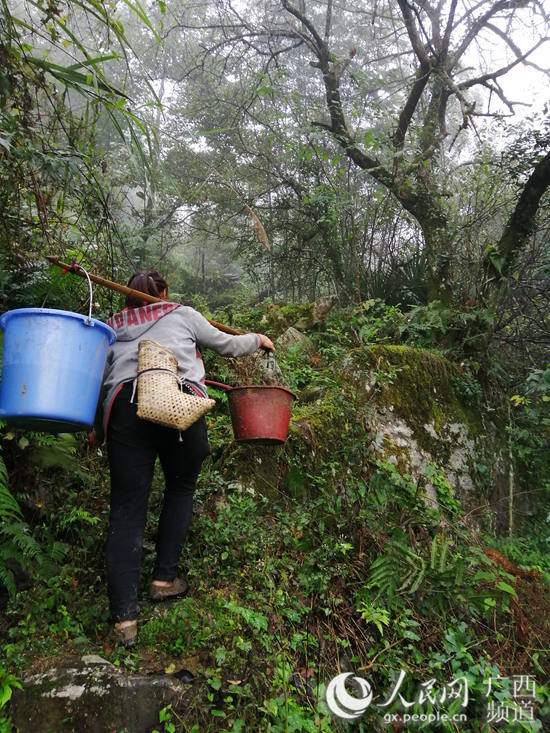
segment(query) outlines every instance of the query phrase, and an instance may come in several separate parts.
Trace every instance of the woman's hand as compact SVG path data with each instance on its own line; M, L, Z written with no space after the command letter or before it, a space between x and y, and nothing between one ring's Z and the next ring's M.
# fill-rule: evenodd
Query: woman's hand
M268 337L263 334L258 334L260 338L260 348L270 351L274 351L275 349L273 342Z

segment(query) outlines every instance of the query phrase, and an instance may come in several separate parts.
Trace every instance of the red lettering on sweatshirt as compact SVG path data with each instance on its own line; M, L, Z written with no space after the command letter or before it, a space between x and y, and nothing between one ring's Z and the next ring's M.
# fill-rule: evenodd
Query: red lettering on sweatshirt
M134 309L129 309L127 312L127 324L128 326L133 325L138 325L138 320Z
M139 314L141 323L150 322L152 321L152 315L151 308L150 306L147 306L139 308Z
M138 308L127 308L111 317L107 322L112 328L119 329L128 326L149 323L160 319L166 314L179 307L180 304L164 302L145 305Z

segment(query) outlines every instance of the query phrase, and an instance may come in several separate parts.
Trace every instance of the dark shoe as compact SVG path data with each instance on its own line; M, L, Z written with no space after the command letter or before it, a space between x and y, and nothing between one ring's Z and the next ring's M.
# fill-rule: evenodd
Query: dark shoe
M137 621L134 621L131 625L120 628L115 625L112 630L111 635L114 642L128 648L132 647L136 644L137 638Z
M159 586L152 583L149 588L149 596L152 601L157 602L165 600L171 600L185 595L188 590L188 585L186 581L176 577L169 586Z

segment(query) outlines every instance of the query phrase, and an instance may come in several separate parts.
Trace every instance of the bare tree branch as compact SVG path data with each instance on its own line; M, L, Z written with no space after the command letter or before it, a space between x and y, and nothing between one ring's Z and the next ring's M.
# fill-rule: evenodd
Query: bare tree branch
M332 0L327 0L326 20L325 23L325 32L324 39L326 43L328 43L330 36L332 20Z
M488 11L474 21L457 49L451 55L451 61L449 70L455 66L462 57L469 46L476 37L481 29L486 26L489 20L500 12L503 11L527 7L532 0L500 0L493 4ZM480 6L486 3L479 3Z
M458 84L457 88L462 90L467 89L479 84L484 84L489 81L494 80L499 77L504 75L519 64L525 61L530 54L531 54L544 43L549 39L541 39L537 44L524 54L520 56L508 65L493 72L488 73L481 76L470 79Z
M510 37L499 28L491 23L489 23L485 26L504 40L517 57L517 62L523 62L527 65L531 66L540 72L548 74L548 69L545 69L532 62L527 61L528 56L532 54L540 45L550 41L548 37L540 39L538 43L528 51L523 54Z
M403 147L405 136L413 116L429 78L431 71L431 63L427 62L420 65L417 71L415 81L412 87L407 100L400 114L396 131L393 136L393 142L395 147L399 149Z
M491 94L495 93L508 109L510 114L506 116L512 116L514 113L514 107L520 105L531 106L527 103L516 101L512 101L508 99L501 88L496 81L492 84L489 82L482 82L481 85L487 88ZM495 114L489 112L483 113L473 110L472 114L476 116L486 116L491 117Z
M311 35L314 41L314 49L320 60L322 56L326 56L327 52L326 44L320 36L316 29L309 19L301 12L298 9L291 6L288 0L281 0L282 5L287 11L301 22Z
M421 40L415 25L413 16L407 0L398 0L398 2L408 35L413 49L421 64L429 63L429 55L424 45Z
M451 36L456 10L458 0L452 0L451 6L448 17L447 24L444 33L441 50L441 59L442 63L445 63L447 59Z

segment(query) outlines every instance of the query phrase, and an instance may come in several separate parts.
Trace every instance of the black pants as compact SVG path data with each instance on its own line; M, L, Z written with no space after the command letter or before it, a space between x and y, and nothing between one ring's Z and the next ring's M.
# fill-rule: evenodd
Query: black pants
M147 514L147 509L155 462L159 456L165 479L165 486L163 506L159 522L156 546L156 560L153 579L171 581L176 577L177 567L192 515L193 494L202 463L209 451L205 418L200 419L180 434L178 430L165 427L137 418L137 404L130 403L132 384L127 382L118 394L112 407L107 434L111 487L110 521L106 547L109 600L112 618L117 621L137 618L138 609L137 602L143 536Z

